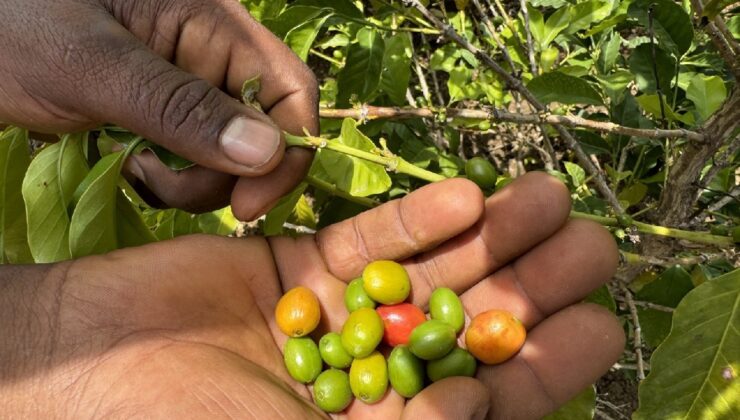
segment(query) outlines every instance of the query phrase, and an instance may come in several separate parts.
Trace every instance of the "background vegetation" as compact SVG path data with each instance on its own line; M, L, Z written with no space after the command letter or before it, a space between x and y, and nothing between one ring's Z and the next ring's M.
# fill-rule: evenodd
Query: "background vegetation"
M237 223L229 209L197 216L177 210L150 209L119 175L127 155L149 148L174 170L189 168L190 163L116 126L62 137L60 142L29 152L28 132L13 127L0 134L0 262L7 263L52 262L197 232L239 236L256 233L269 235L308 232L405 194L426 183L463 174L465 162L476 155L489 159L500 171L497 188L529 170L547 170L571 187L575 217L590 218L610 228L621 250L623 264L614 280L588 298L618 314L630 339L621 360L603 377L553 418L740 418L740 275L736 245L740 238L740 136L740 7L727 0L556 0L357 1L345 0L241 0L245 6L314 69L321 83L322 138L288 137L290 145L318 149L308 179L258 223ZM256 79L245 84L244 100L249 101L260 82ZM113 153L115 143L126 147Z

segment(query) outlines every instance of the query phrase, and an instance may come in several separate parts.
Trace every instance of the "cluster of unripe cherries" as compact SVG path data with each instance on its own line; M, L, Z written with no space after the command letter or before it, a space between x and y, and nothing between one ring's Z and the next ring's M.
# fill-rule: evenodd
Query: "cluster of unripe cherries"
M465 333L465 349L458 346L458 335L465 327L465 313L460 298L449 288L436 288L429 298L429 320L420 307L407 302L411 288L409 276L403 266L393 261L379 260L366 265L361 277L350 282L344 296L345 305L350 314L340 333L330 332L322 336L318 344L309 336L318 326L321 316L320 304L316 296L310 289L300 286L286 292L276 306L275 312L278 328L289 337L283 351L285 365L291 377L304 384L313 383L313 398L318 407L329 413L341 412L352 402L353 396L367 404L374 404L385 395L389 385L404 398L414 397L429 383L453 376L475 376L478 361L486 364L498 364L510 358L519 351L527 335L523 324L509 312L495 309L479 314L472 320Z

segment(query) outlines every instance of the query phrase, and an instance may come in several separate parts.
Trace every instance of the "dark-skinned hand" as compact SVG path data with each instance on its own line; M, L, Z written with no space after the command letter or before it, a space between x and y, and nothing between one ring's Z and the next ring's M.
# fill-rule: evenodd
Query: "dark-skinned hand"
M148 152L131 160L126 169L164 204L197 212L215 209L231 203L236 216L246 220L260 216L301 180L308 168L312 153L297 149L286 150L278 128L300 135L304 128L316 133L318 128L316 80L310 70L283 43L253 19L239 2L232 0L3 0L0 4L0 58L0 124L9 123L43 133L76 132L112 123L138 133L199 165L180 173L170 171ZM243 82L259 75L263 86L257 97L266 115L237 102Z
M522 320L530 334L518 355L498 366L480 366L476 379L454 378L434 384L407 402L391 390L379 404L369 406L355 401L345 414L351 419L452 418L535 419L553 411L591 384L617 360L625 342L619 321L603 307L581 303L582 299L613 276L618 262L616 246L606 229L587 221L568 219L570 204L568 190L553 178L536 172L524 176L485 201L476 185L458 178L425 187L409 195L320 231L316 236L238 239L192 236L50 266L0 267L0 411L14 418L101 418L305 418L323 415L311 403L309 390L293 381L283 366L281 348L287 339L276 327L273 310L283 292L301 284L316 292L322 304L322 321L315 337L329 330L339 331L348 314L342 301L346 283L359 275L368 261L380 259L402 260L412 279L412 302L424 307L433 288L446 286L460 294L468 319L491 308L507 309Z

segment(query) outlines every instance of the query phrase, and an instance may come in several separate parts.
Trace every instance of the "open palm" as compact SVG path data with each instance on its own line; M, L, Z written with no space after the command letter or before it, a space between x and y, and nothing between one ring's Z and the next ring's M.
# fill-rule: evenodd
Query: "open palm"
M433 288L447 286L460 293L468 319L487 309L500 308L511 311L526 324L530 336L519 354L501 366L480 366L476 379L454 378L436 383L408 402L391 390L380 403L371 406L355 401L345 413L351 418L447 417L537 418L557 408L599 377L617 358L623 346L623 332L615 317L599 306L579 303L587 294L609 279L617 265L617 252L609 233L588 221L568 221L569 195L564 185L541 173L522 177L485 202L476 186L464 180L452 180L422 188L417 192L319 232L316 236L240 239L199 236L187 237L54 266L38 295L52 318L37 355L13 376L0 382L0 391L20 415L54 411L64 418L140 417L153 418L300 418L323 414L311 403L309 390L288 377L280 350L286 339L275 324L273 308L284 291L302 284L316 292L322 304L322 322L317 333L339 331L348 314L342 301L346 283L359 275L367 262L377 259L402 260L412 279L412 302L424 307Z

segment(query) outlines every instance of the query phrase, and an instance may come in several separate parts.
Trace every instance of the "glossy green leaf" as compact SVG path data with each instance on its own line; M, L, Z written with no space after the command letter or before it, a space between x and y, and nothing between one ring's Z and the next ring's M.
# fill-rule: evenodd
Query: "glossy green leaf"
M32 263L33 259L28 243L25 205L23 200L22 191L23 178L30 164L30 155L28 137L28 131L12 127L0 132L0 264L15 264Z
M331 16L331 14L327 13L319 17L308 21L291 30L286 36L284 40L287 45L305 62L308 58L309 52L317 36L327 21Z
M638 183L633 184L624 189L619 193L618 198L621 201L625 201L631 206L639 204L645 197L648 191L648 189L646 185L638 182Z
M298 0L294 3L298 5L305 5L331 9L336 14L353 18L364 18L363 14L353 2L352 0Z
M602 21L610 15L612 7L612 1L602 0L586 0L578 3L568 8L568 25L564 32L568 34L572 34L584 29L588 29L593 23Z
M249 11L252 16L259 21L276 17L286 4L286 0L240 0L240 3L244 5Z
M305 194L302 194L294 208L289 220L297 225L304 226L311 229L315 229L317 224L316 221L316 216Z
M411 36L407 33L398 33L385 39L385 51L383 59L383 68L380 83L380 90L384 92L391 100L396 105L402 105L406 103L405 95L408 87L411 74L411 60L413 53L413 45Z
M544 51L557 36L567 28L569 24L570 14L569 8L561 8L548 17L546 21L540 11L528 6L528 11L530 18L530 28L532 36L539 46L539 51Z
M586 176L585 170L578 165L574 163L568 162L564 162L565 167L567 172L570 176L574 186L578 187L584 184Z
M239 222L233 214L231 207L225 207L225 208L198 216L199 229L204 233L222 236L226 236L234 234L239 224Z
M322 150L318 156L318 160L324 170L329 177L329 182L335 185L341 190L359 197L365 197L386 192L391 186L392 182L384 167L378 164L334 152L330 150ZM357 128L357 122L351 119L345 119L342 125L341 134L337 141L354 148L366 151L372 151L376 149L375 144Z
M634 76L640 90L646 93L655 93L657 89L657 85L653 65L657 67L660 86L663 93L669 92L675 76L676 67L676 60L668 53L657 46L655 48L655 60L653 60L652 46L649 44L642 44L633 51L629 59L629 67Z
M712 19L728 6L734 3L737 3L737 0L711 0L704 5L703 15L709 17L707 18Z
M596 391L595 386L591 385L566 404L556 411L545 417L544 420L592 420L594 417L596 402Z
M637 420L668 419L740 419L740 381L738 377L740 368L740 269L702 284L685 296L674 312L673 323L670 334L651 357L651 372L639 388L640 406L633 418Z
M609 98L611 104L617 104L623 101L625 93L629 92L626 88L634 79L632 74L626 70L618 70L608 75L597 75L596 77L599 82L602 90Z
M283 234L283 225L285 224L302 195L305 191L307 187L307 183L301 183L298 187L285 196L281 198L271 211L267 214L263 228L263 234L266 236L273 236Z
M118 184L121 167L125 158L125 150L103 157L90 172L80 185L85 187L76 205L70 222L69 237L69 248L73 258L109 252L116 249L118 242L116 224L116 217Z
M157 241L157 239L153 232L148 228L143 219L141 213L120 189L116 195L116 217L117 247L122 248L140 246L149 243Z
M283 39L287 36L290 31L309 21L331 12L329 9L312 6L306 6L296 5L286 9L276 18L265 21L264 25L268 27L278 38Z
M527 86L538 99L545 103L556 102L566 104L583 104L602 105L603 101L598 92L587 82L583 79L567 75L556 71L540 75L531 80Z
M616 63L620 53L621 42L622 40L621 35L617 32L612 32L606 39L601 46L597 63L599 71L603 74L607 74L612 70Z
M690 274L680 267L676 266L667 269L654 280L643 287L636 295L637 299L673 308L677 306L683 297L694 288ZM657 347L665 338L669 332L671 324L672 314L670 313L648 308L638 308L638 315L642 329L643 338L650 347Z
M691 80L685 95L693 102L702 120L706 120L721 107L727 96L727 92L723 79L717 76L710 76L698 75Z
M649 8L653 7L653 27L655 35L658 41L677 56L682 55L688 51L694 36L692 23L690 17L680 5L670 0L638 0L630 5L628 12L630 16L637 19L640 24L645 28L649 28L649 21L648 12Z
M661 119L661 114L660 101L658 95L641 95L635 99L644 110L652 115L657 119ZM665 113L665 116L668 121L679 121L689 125L694 125L694 117L690 114L677 114L666 101L666 97L663 97L663 109Z
M25 176L22 189L27 215L28 239L29 247L36 263L47 263L70 259L69 236L70 217L68 210L77 187L87 174L88 169L81 143L88 137L85 135L66 135L60 142L47 146L32 161Z
M376 92L380 83L383 66L383 58L385 50L384 40L376 30L369 28L363 28L358 31L355 43L351 44L348 50L345 66L340 72L337 79L338 87L337 106L345 107L350 105L351 100L362 102L369 100Z
M608 309L613 313L616 313L616 303L611 293L606 285L602 285L588 296L585 300L585 302L594 303L603 306Z

